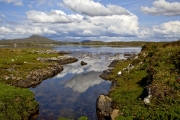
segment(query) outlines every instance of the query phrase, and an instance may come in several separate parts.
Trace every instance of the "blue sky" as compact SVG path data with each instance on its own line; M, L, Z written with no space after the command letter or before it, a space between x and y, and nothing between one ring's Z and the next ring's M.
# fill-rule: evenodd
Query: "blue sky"
M180 0L0 0L0 39L4 39L23 38L31 36L33 34L35 34L58 40L91 40L114 41L137 41L141 40L150 41L171 41L180 39Z

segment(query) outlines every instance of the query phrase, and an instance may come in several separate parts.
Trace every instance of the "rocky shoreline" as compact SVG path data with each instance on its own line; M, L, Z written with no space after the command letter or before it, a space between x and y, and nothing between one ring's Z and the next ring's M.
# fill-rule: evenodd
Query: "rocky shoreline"
M68 55L63 55L65 54L69 54L69 52L65 52L54 50L41 50L39 51L32 51L33 53L42 54L58 54L61 56L45 58L39 57L37 59L38 61L43 62L49 63L49 66L45 68L39 69L33 70L35 71L30 71L26 76L22 78L23 77L18 77L13 75L9 76L5 76L5 78L3 79L7 80L11 79L15 81L8 84L12 86L24 88L35 87L42 82L42 81L47 79L53 77L59 73L63 71L63 65L75 62L79 61L78 60L78 59ZM30 64L25 62L24 64Z
M115 104L113 100L108 96L110 95L100 95L97 100L96 105L96 111L98 118L98 119L103 120L115 120L116 117L119 116L119 110L114 108ZM117 82L116 79L112 78L111 77L111 76L113 73L112 69L115 68L119 61L120 62L124 62L121 60L116 60L116 59L114 60L110 63L108 67L109 67L109 69L102 71L104 72L100 75L98 76L105 80L108 80L112 82L109 92L110 92L117 86ZM124 71L128 71L134 67L132 64L129 64L123 71L119 71L116 76L117 77L119 77L122 73ZM126 60L130 60L137 59L138 55L137 57L134 53L131 57L131 53Z
M59 73L63 71L63 66L61 66L67 64L71 63L76 62L79 60L76 58L71 57L69 58L58 60L53 60L50 62L54 61L52 62L58 62L55 64L53 64L48 67L49 68L43 69L39 69L35 71L30 72L29 75L28 74L24 80L17 80L19 81L13 84L10 84L17 87L27 88L31 87L35 87L42 82L42 81L47 79L53 77Z
M96 105L96 112L98 119L103 120L114 120L118 115L119 110L115 109L113 109L113 100L107 95L100 95L97 100ZM109 80L112 81L111 87L110 90L111 91L115 88L116 84L116 81L110 78L110 76L112 73L112 68L114 68L119 61L120 63L120 60L113 60L108 67L111 67L111 69L104 70L103 72L104 73L99 76L100 77L105 80Z

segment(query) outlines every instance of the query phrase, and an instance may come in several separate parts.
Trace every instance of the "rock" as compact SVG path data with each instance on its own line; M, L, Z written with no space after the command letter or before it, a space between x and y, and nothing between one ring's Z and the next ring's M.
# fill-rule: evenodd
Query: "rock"
M111 114L111 120L115 120L115 118L119 116L119 110L118 109L114 109L112 113Z
M63 60L58 60L57 63L61 65L67 64L75 62L79 61L78 60L77 58L71 57L73 58L61 59Z
M11 78L9 76L5 76L5 80L9 80Z
M104 73L100 75L101 78L105 80L111 80L110 76L112 73L112 69L108 69L102 72Z
M32 76L32 80L36 80L38 78L36 76Z
M19 80L21 81L17 81L19 82L15 84L15 86L20 87L27 88L31 86L32 84L30 81L26 80Z
M87 65L87 63L83 61L81 61L80 65L81 63L81 66Z
M122 60L113 60L108 67L115 67L117 63L121 61Z
M16 80L18 81L22 79L21 77L17 77Z
M132 52L130 53L125 53L124 56L126 58L133 58L135 55L136 54Z
M143 99L145 100L143 100L145 104L149 104L152 97L152 95L148 95L148 96Z
M103 95L100 95L97 101L97 111L96 109L98 119L103 120L111 120L111 116L112 110L111 105L112 107L112 99L107 96Z
M122 73L120 70L117 74L117 75L121 75Z

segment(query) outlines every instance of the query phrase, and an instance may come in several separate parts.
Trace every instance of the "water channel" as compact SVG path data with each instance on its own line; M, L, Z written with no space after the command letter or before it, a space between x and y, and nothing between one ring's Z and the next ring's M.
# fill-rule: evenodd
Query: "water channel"
M35 88L30 88L30 90L34 92L35 98L39 104L40 107L38 120L56 120L59 118L71 118L76 120L81 116L87 116L89 120L97 120L96 113L96 100L100 94L108 94L111 85L111 81L106 81L100 78L99 76L104 70L108 69L108 66L113 59L124 59L123 54L129 52L139 53L141 49L140 47L125 47L119 48L121 47L87 46L60 46L55 48L56 50L65 51L69 51L72 53L69 55L76 57L79 61L75 63L69 64L64 66L64 70L56 76L50 79L45 80L39 85ZM80 63L82 60L88 64L84 66L81 66Z

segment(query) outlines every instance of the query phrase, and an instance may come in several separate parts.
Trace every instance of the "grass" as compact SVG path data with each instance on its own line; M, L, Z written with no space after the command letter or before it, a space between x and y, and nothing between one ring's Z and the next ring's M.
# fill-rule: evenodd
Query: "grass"
M35 100L34 97L34 95L30 90L26 89L18 88L11 86L5 85L7 84L0 83L0 117L1 120L13 120L28 119L30 116L30 114L35 108L38 104Z
M110 92L110 96L114 101L114 107L120 110L119 115L116 119L117 120L140 119L164 119L162 120L180 119L180 83L176 79L180 74L180 41L176 41L178 42L155 44L157 43L149 43L144 45L140 54L139 54L137 59L125 61L120 62L113 70L113 74L110 77L117 81L117 86ZM143 99L149 94L145 88L148 84L151 89L151 93L153 96L150 104L144 104ZM130 62L132 64L136 67L128 71L123 71L122 76L117 76L117 73L127 66Z

